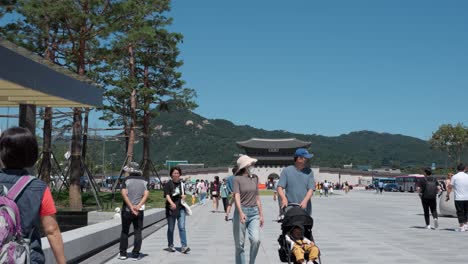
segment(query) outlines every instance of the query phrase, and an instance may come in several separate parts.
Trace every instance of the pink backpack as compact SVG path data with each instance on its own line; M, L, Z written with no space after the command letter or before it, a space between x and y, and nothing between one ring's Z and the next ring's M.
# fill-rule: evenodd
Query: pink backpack
M18 206L17 207L16 200L18 197L31 181L33 181L35 178L31 176L23 176L8 190L5 186L0 184L0 263L12 264L21 263L30 263L30 239L22 237L21 218Z

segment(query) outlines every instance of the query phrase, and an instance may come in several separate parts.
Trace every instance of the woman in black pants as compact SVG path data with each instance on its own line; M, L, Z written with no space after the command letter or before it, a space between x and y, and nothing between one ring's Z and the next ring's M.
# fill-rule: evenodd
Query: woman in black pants
M430 225L429 212L429 208L431 212L434 219L434 228L438 228L437 200L436 202L437 194L441 191L440 186L436 179L430 175L432 174L431 169L428 168L424 169L425 179L421 184L419 191L419 195L420 195L424 212L425 223L427 229L432 229Z
M225 213L227 212L228 202L229 195L229 191L227 187L226 178L224 178L221 184L220 190L220 194L223 204L224 211Z

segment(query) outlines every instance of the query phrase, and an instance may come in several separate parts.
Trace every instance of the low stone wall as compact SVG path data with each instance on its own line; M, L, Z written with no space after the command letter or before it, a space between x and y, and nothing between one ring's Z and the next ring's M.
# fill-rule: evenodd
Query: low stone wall
M76 262L90 255L94 254L119 241L121 230L121 219L112 219L110 220L80 228L62 233L66 258L68 263ZM160 208L145 211L144 224L144 229L160 221L165 219L165 210ZM42 246L46 259L46 264L55 264L55 258L48 242L47 238L42 238ZM133 227L131 227L129 232L133 233Z

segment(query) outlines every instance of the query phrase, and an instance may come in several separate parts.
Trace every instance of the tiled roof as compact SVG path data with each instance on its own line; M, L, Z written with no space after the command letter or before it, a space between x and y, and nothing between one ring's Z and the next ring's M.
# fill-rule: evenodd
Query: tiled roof
M251 138L251 139L244 141L237 142L237 145L242 148L246 148L267 149L287 149L306 148L310 146L311 142L304 141L293 138L272 139L256 138Z

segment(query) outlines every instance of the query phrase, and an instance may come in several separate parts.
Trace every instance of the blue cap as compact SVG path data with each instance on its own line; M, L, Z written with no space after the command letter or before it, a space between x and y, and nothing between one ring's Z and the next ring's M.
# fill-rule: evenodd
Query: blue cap
M295 157L304 157L308 159L309 159L313 157L313 154L311 154L307 151L308 150L304 148L300 148L298 149L297 149L295 153Z

